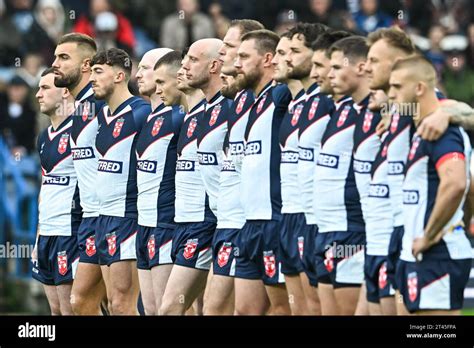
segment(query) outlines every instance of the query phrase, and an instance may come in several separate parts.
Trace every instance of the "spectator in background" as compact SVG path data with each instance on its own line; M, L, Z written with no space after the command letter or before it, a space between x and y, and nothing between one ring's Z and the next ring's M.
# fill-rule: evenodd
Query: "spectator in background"
M186 47L188 47L194 42L201 39L215 37L215 32L213 23L209 16L199 12L199 5L197 0L178 0L177 5L178 13L170 15L165 18L161 31L161 46L177 50L182 50Z
M467 62L470 68L474 70L474 23L472 23L468 26L467 33L468 42L468 46L466 49L466 54Z
M7 0L7 10L14 24L19 31L22 35L27 33L30 29L32 25L34 20L33 11L33 0Z
M378 0L360 0L360 10L354 15L354 19L356 23L358 31L366 35L371 32L384 27L388 27L392 25L393 19L385 13L380 10L379 7Z
M351 31L353 31L357 28L349 12L345 10L338 9L334 6L332 0L309 0L309 10L310 10L308 14L302 14L303 16L302 20L306 22L321 23L335 29L341 29Z
M34 14L34 21L25 36L25 44L28 52L35 52L41 55L46 65L50 66L54 60L54 51L59 38L64 34L65 20L64 8L59 0L39 0L36 6Z
M437 72L439 78L441 78L443 69L445 65L445 61L446 57L441 47L441 42L446 35L444 27L440 25L435 25L431 27L429 32L430 48L426 53L426 57L432 62Z
M129 20L122 14L114 9L109 1L110 0L91 0L90 5L90 12L89 16L83 15L79 18L74 26L72 31L86 34L96 39L97 35L95 26L96 24L96 19L100 13L111 12L116 16L117 26L115 33L115 37L118 47L123 49L132 56L134 54L135 42L135 38L132 26Z
M219 2L215 2L210 5L209 10L210 11L208 11L214 24L214 28L216 35L216 37L222 40L224 37L230 25L230 20L223 14L221 5Z
M282 10L277 17L277 22L273 32L278 33L276 34L281 35L287 31L295 26L298 21L298 17L296 13L292 10Z
M22 61L21 67L16 70L16 74L24 80L32 89L36 89L38 85L40 77L41 72L45 69L43 58L39 54L35 53L28 53L22 58L21 63Z
M36 112L33 107L29 97L30 87L21 77L16 76L8 83L6 94L0 94L0 132L4 137L13 154L31 154L35 149L36 125Z
M12 66L16 63L14 59L20 56L20 49L22 41L22 38L20 33L11 19L7 16L5 3L4 0L0 0L0 66Z
M474 71L467 63L465 53L458 51L447 52L446 67L443 72L443 84L447 94L450 98L468 103L472 106L474 106Z

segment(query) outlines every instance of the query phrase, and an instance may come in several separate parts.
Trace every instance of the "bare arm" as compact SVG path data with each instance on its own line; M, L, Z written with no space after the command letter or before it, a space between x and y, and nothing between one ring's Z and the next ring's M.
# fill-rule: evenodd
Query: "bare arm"
M454 157L441 164L437 170L440 181L433 210L426 226L424 236L415 240L413 244L413 254L415 257L420 253L429 248L440 241L443 236L443 228L453 216L462 200L467 185L466 178L465 160L461 158Z
M450 124L457 125L469 130L474 130L474 109L465 103L452 100L445 100L439 109L431 115L427 117L422 121L417 130L417 134L421 136L425 140L430 141L434 141L440 138L444 133Z

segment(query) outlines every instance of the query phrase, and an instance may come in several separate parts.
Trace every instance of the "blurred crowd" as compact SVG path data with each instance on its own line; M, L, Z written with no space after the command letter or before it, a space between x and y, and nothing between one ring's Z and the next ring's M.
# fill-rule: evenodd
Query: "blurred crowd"
M196 40L208 37L223 37L231 19L253 18L260 21L268 28L281 33L298 21L318 22L364 35L379 28L396 24L411 34L419 47L435 65L441 80L440 89L450 97L474 105L474 0L258 0L80 0L0 0L0 133L14 152L27 154L34 151L34 143L37 132L46 126L48 119L38 116L37 107L33 97L36 92L39 75L44 67L52 65L57 40L64 34L73 31L85 33L95 38L100 48L120 47L133 56L136 64L147 50L157 47L168 47L181 50ZM132 80L131 89L136 89Z

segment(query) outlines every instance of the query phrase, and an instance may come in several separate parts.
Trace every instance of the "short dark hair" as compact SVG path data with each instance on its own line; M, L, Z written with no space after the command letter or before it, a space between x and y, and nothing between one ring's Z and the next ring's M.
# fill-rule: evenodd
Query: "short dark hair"
M62 36L59 40L57 44L58 45L66 43L75 43L79 46L83 48L87 48L88 50L92 51L92 55L96 53L97 51L97 47L96 43L93 38L85 34L73 32Z
M251 31L265 29L264 25L257 21L252 19L235 19L231 21L229 28L236 27L238 27L242 36Z
M241 41L255 40L256 47L257 51L261 54L270 53L274 54L277 46L280 39L278 35L270 30L263 29L259 30L251 31L242 36Z
M402 30L398 26L394 26L389 28L382 28L377 30L373 32L368 35L368 43L370 47L377 42L381 40L385 40L389 45L400 50L408 55L415 54L416 52L416 47L411 38Z
M294 27L289 30L290 40L293 36L298 35L298 39L301 34L303 37L304 45L308 48L312 48L311 44L323 34L328 32L329 28L325 25L320 23L304 23L298 22Z
M363 59L366 60L369 49L366 38L361 36L352 36L340 40L334 43L329 49L329 55L336 51L342 52L345 56L355 60Z
M327 32L322 34L311 44L311 48L315 51L322 50L326 51L330 48L332 44L342 39L352 36L352 34L348 32L344 31L329 31Z
M178 69L181 67L181 62L183 58L182 53L182 52L174 50L167 53L160 58L156 63L153 70L157 70L159 67L164 65L174 67Z
M99 52L92 58L91 62L91 66L98 64L105 64L110 66L117 67L123 69L126 74L127 78L129 78L131 74L132 68L132 60L130 56L124 50L116 48L112 48L105 50Z
M54 75L54 69L53 67L49 67L47 68L41 73L41 77L43 77L47 75L53 73Z

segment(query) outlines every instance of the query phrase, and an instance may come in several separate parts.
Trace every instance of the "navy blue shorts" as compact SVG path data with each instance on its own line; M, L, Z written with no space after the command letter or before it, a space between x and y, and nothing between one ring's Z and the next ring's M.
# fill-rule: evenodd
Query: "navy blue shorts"
M365 234L361 232L330 232L328 233L318 233L316 240L316 270L318 277L318 282L333 285L334 288L347 287L356 287L362 285L364 278L364 264Z
M283 214L280 224L280 244L281 266L281 272L286 275L297 275L303 272L303 266L301 252L299 246L299 242L298 238L302 236L304 228L306 224L305 216L302 212L298 214Z
M216 229L212 243L213 263L213 273L222 276L235 276L236 258L239 249L236 246L236 240L241 230L239 229Z
M315 253L315 249L316 237L318 233L317 225L309 225L305 224L303 228L302 233L298 238L298 247L303 266L304 271L308 277L310 285L317 287L318 281L316 270Z
M179 223L177 225L172 243L171 257L174 264L186 267L209 271L212 260L212 251L211 247L216 228L216 222L201 222Z
M399 288L397 283L397 279L395 275L397 267L397 263L399 262L400 255L402 248L402 241L404 233L404 226L398 226L400 227L395 227L391 235L388 251L387 262L387 272L388 278L394 289L396 290Z
M364 267L365 279L367 291L367 298L368 302L375 303L379 303L381 298L389 297L395 294L393 287L390 282L387 275L387 256L375 256L365 254L365 263Z
M39 236L37 244L37 248L38 262L33 264L32 269L32 277L45 285L58 285L71 282L73 281L79 260L79 252L77 244L77 234L70 236Z
M280 283L284 283L284 277L281 271L281 264L279 234L281 221L271 220L252 220L246 222L239 235L237 240L237 244L239 248L239 253L236 264L236 277L246 279L262 279L265 285L275 285Z
M424 258L421 262L408 262L400 260L397 267L396 276L400 292L403 297L403 301L409 312L413 312L427 310L458 310L462 308L464 297L464 291L468 282L472 263L471 259L456 260L448 259L428 259Z
M154 267L159 265L172 264L171 254L173 235L174 237L175 227L148 227L139 225L136 240L137 269L149 270Z
M96 245L96 233L98 221L98 217L89 217L87 218L83 218L79 227L77 235L78 246L79 248L80 262L82 263L99 264L99 258Z
M135 243L138 227L136 219L125 217L114 217L101 215L98 219L96 238L96 243L98 248L100 264L109 266L115 262L129 260L136 260L136 250Z

